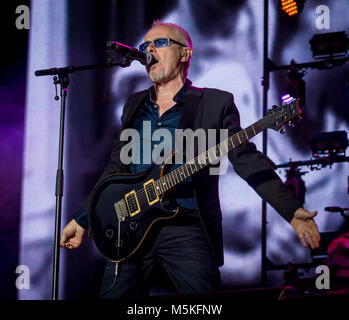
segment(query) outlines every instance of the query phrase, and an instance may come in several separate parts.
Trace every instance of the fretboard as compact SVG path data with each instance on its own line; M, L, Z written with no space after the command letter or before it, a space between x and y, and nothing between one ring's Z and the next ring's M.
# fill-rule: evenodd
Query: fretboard
M264 130L264 128L260 120L244 129L234 134L201 154L155 181L156 186L158 193L162 194L169 190L211 163L215 163L221 157Z

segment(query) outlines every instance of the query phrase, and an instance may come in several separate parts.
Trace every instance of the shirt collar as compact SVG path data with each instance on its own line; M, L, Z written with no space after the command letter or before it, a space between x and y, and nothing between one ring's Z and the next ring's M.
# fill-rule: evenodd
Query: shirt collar
M192 83L189 79L186 78L184 83L182 87L177 93L174 97L173 99L176 103L183 102L184 102L186 93ZM155 98L155 93L154 86L152 86L148 91L148 96L151 102L155 104L155 103L153 100L154 96Z

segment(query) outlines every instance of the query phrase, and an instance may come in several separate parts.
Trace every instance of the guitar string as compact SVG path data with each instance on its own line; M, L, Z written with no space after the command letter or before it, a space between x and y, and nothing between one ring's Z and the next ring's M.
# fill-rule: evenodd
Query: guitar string
M266 128L261 124L261 131L255 134L255 127L260 124L268 118L275 117L276 113L270 113L263 118L259 120L245 129L241 130L238 132L227 138L218 144L212 147L203 153L179 167L156 180L155 183L167 177L175 183L172 187L170 183L164 183L170 185L170 188L161 193L163 193L167 191L197 172L208 164L204 163L201 164L195 161L203 156L207 156L205 160L208 158L209 161L209 152L218 151L219 155L216 159L220 158L224 154L228 153L246 141L247 141L255 136ZM179 174L178 173L182 167L182 171L184 171L184 166L189 165L187 164L195 165L195 171L190 174L183 179L183 175L177 175L178 183L176 183L175 178L175 174ZM141 200L145 200L147 198L145 193L144 188L135 192L137 197ZM228 151L221 154L222 146L224 144ZM243 137L242 142L240 136L243 132L247 133L247 138ZM233 140L232 144L233 148L229 151L229 140ZM240 140L235 146L234 139L237 143L236 139ZM250 133L253 133L249 139L248 135ZM197 169L196 167L197 165L202 166ZM219 150L216 148L220 147ZM188 174L190 172L187 170ZM248 131L253 131L249 132Z
M235 148L244 142L250 139L255 136L254 131L252 127L260 124L261 120L243 130L242 130L220 142L220 143L212 147L205 152L196 157L185 164L184 165L190 164L195 166L200 165L198 166L205 165L200 169L195 168L194 173L191 169L192 173L188 175L190 176L184 178L184 180L192 175L208 164L204 163L200 163L195 161L201 157L205 157L207 160L206 154L209 158L209 153L213 151L217 151L218 146L226 145L227 150L229 147L229 140L235 140L236 144L232 143L230 144ZM179 183L183 181L183 177L177 173L180 171L181 167L184 172L182 166L170 172L164 176L157 180L158 181L166 176L174 181L175 185ZM136 192L136 196L143 200L147 197L146 196L144 189L141 189ZM237 143L238 136L242 136L243 132L247 132L247 137L239 140L239 143ZM251 133L252 135L250 138L246 139ZM165 183L170 185L170 188L172 188L171 183ZM175 178L180 182L176 183ZM217 157L220 158L224 153ZM219 147L220 151L222 150L222 147ZM232 149L225 152L226 153L232 150ZM263 131L263 126L261 126L261 127ZM257 128L258 131L261 128Z
M228 149L227 153L232 150L244 142L250 139L255 135L252 126L256 126L262 121L260 120L243 130L241 130L235 134L227 138L209 149L195 158L186 163L179 167L157 180L158 181L166 176L174 181L174 185L172 187L167 181L166 185L170 185L169 189L173 187L177 184L183 181L207 165L206 163L199 163L195 161L201 157L205 157L205 161L209 157L209 153L215 150L216 152L218 147L224 144ZM191 172L188 177L183 178L181 175L177 175L176 178L180 182L176 183L175 178L175 174L178 174L178 172L182 168L182 171L184 171L182 167L188 164L199 166L204 165L198 169L190 170ZM250 132L254 134L248 139L244 137L242 142L240 144L241 138L237 144L232 143L233 149L229 150L229 145L226 144L229 143L229 140L237 140L238 135L240 135L244 132L247 132L247 137ZM136 191L136 197L140 200L144 200L147 198L145 192L144 188ZM224 153L217 157L220 158ZM220 151L222 150L222 147L219 147ZM186 171L189 173L189 170Z
M200 157L207 155L208 155L209 158L209 152L213 152L215 148L217 152L217 147L222 145L222 144L226 145L227 141L229 143L229 140L233 140L233 141L237 142L238 136L242 134L243 132L247 132L247 137L249 133L253 133L253 135L248 139L244 137L243 136L243 141L239 140L239 143L234 144L234 142L230 144L234 145L233 146L233 149L227 151L226 153L230 152L232 150L244 142L250 139L255 136L254 132L253 131L253 126L257 126L264 119L261 119L252 125L242 130L227 138L218 144L212 147L205 152L196 157L180 167L175 169L175 170L170 172L164 176L157 180L158 181L166 176L176 183L172 187L170 182L165 184L171 185L169 189L173 187L177 184L174 178L175 172L178 173L176 172L185 165L190 164L197 166L195 165L203 165L194 160L196 160ZM144 200L146 199L146 195L144 189L139 189L141 190L136 191L136 195L140 200ZM184 180L189 177L207 165L206 163L202 168L197 169L196 167L194 171L192 170L189 170L193 172L187 176ZM176 180L182 179L182 176L179 176L180 179L178 179L178 175ZM217 158L219 158L224 154L222 154ZM261 125L262 129L263 131L263 125L262 127ZM229 145L227 146L229 149ZM188 169L187 172L189 172ZM257 130L259 129L258 127Z

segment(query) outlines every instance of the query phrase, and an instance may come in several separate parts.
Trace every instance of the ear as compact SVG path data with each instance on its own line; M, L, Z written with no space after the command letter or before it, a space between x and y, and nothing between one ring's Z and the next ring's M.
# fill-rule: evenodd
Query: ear
M182 54L180 62L181 60L181 62L185 62L189 60L191 58L192 54L192 49L189 47L185 47L184 49L183 47Z

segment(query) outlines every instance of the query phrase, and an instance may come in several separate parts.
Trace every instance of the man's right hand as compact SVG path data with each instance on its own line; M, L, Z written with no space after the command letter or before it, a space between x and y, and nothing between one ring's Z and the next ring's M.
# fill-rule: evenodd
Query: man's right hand
M84 235L86 230L79 225L73 218L64 228L63 230L61 239L60 243L60 247L70 249L75 249L79 247L83 240Z

